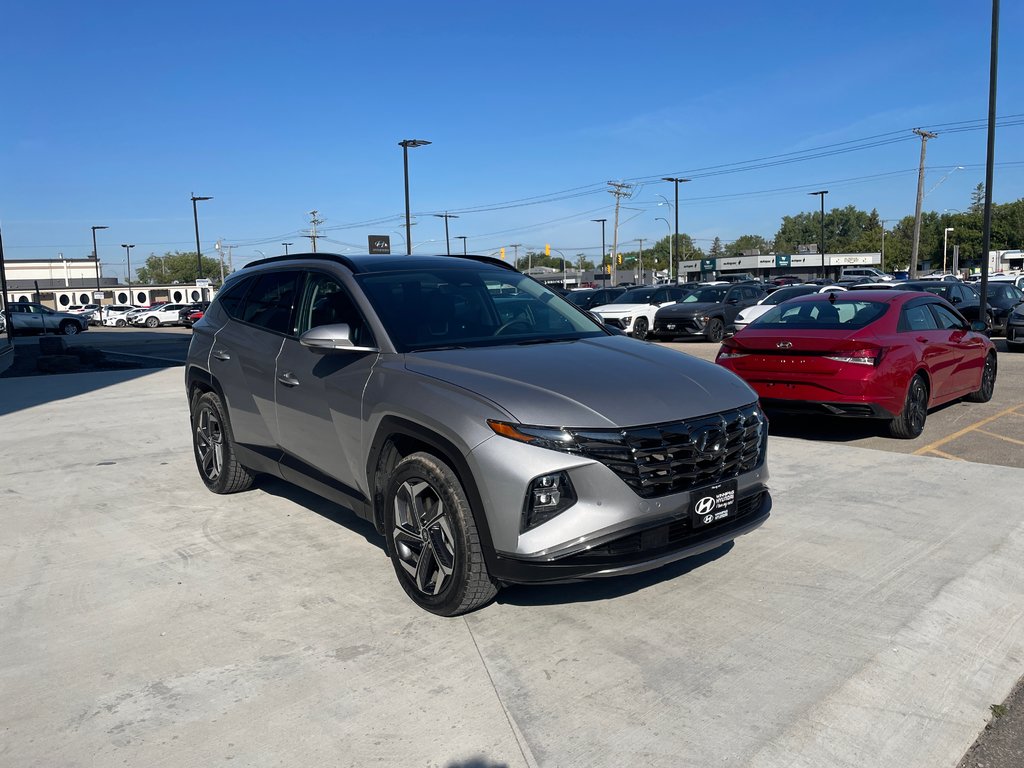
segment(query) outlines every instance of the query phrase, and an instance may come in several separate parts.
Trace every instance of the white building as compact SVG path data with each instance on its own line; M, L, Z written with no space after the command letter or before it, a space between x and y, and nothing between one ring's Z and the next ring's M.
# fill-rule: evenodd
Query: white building
M193 284L133 285L129 287L120 283L116 277L104 277L93 258L71 259L57 258L34 260L5 260L4 264L8 290L6 300L12 302L38 302L58 310L73 305L83 305L91 303L149 305L155 302L185 303L210 299L211 289Z

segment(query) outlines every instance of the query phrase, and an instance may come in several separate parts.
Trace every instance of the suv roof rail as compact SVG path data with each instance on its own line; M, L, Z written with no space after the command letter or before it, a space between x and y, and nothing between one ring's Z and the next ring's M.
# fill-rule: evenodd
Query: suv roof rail
M270 263L309 259L321 259L333 261L341 264L354 272L362 272L358 262L348 256L331 253L319 253L306 252L302 253L293 253L264 258L244 264L243 269ZM488 255L463 254L431 255L433 257L465 259L499 266L511 271L518 271L516 268L504 261ZM392 254L396 258L416 258L403 254ZM387 257L382 253L381 257Z

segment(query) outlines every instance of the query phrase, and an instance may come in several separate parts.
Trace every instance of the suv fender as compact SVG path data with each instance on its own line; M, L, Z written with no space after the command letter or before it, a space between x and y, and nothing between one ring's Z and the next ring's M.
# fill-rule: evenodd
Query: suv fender
M367 477L372 482L372 523L379 533L387 535L383 528L384 483L390 470L404 455L421 450L429 451L448 464L456 474L464 489L476 523L484 556L489 570L495 565L495 558L493 542L486 515L482 514L483 504L474 476L461 451L447 438L420 424L393 415L384 417L381 421L368 453L366 469Z

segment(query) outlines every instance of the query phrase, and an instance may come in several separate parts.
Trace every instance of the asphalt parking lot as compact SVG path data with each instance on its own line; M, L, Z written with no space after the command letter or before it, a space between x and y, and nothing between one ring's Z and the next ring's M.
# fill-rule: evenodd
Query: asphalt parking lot
M221 497L206 492L194 469L180 368L0 380L0 491L7 523L0 544L0 685L4 694L0 764L15 766L193 765L230 762L241 765L612 766L954 766L1021 675L1024 641L1024 533L1015 498L1024 470L978 457L1003 455L994 449L1021 400L1015 356L1003 354L995 401L933 412L922 439L903 442L866 433L810 439L777 433L770 441L774 515L762 529L704 557L640 576L560 587L509 588L490 607L449 621L422 612L403 596L376 534L351 514L283 483L265 480L250 493ZM714 356L710 345L686 344L687 353ZM111 343L91 330L75 343ZM162 329L163 340L187 331Z

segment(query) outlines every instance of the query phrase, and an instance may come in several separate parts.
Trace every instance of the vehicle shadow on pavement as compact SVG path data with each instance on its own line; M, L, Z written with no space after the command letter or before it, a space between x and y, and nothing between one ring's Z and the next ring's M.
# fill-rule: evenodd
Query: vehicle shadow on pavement
M798 416L777 414L767 411L769 422L769 435L832 442L845 442L874 437L889 437L888 423L882 420L868 419L856 419L818 415Z
M254 486L270 495L285 499L305 508L338 525L346 527L353 532L363 536L367 541L377 547L386 554L383 537L379 534L371 523L358 516L355 512L341 505L314 494L288 482L268 475L258 475Z
M712 550L639 574L600 578L564 584L512 585L499 592L495 603L523 606L555 605L616 599L680 577L727 554L734 547L734 542L728 542Z
M54 401L71 398L160 372L161 368L135 368L131 369L48 375L38 375L19 377L8 371L10 375L0 376L0 416Z

